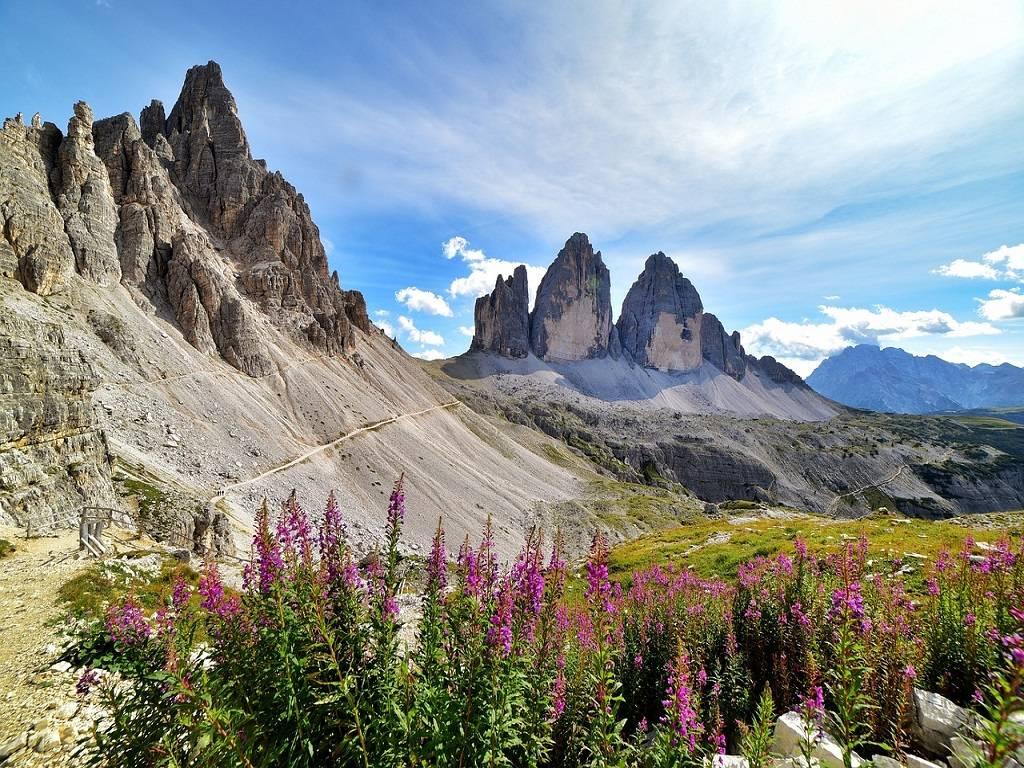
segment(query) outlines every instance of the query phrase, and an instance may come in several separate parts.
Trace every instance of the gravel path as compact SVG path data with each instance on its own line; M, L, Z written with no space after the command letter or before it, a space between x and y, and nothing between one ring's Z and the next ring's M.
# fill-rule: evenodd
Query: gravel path
M27 540L18 538L20 531L0 526L0 536L15 544L16 552L0 561L0 727L0 764L14 766L73 765L89 734L75 695L76 673L56 659L63 645L61 630L56 621L61 612L56 600L59 587L90 564L90 560L78 558L77 531L61 531L53 536ZM36 751L31 745L45 734L57 734L56 742L44 751ZM3 752L21 740L27 745L15 751L5 761Z

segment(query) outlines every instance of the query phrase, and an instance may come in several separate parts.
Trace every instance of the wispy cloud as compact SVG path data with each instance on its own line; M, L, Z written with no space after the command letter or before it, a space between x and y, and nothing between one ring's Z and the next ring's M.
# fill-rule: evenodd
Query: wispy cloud
M395 300L412 311L420 311L435 315L446 317L452 317L453 313L451 308L444 298L432 292L413 287L408 287L398 290L395 294Z
M474 336L475 330L473 326L460 326L458 330L463 335L470 338Z
M293 104L279 105L278 111L301 112L372 171L352 193L356 199L431 208L452 202L521 219L559 234L584 226L598 238L674 221L740 218L774 227L823 213L873 189L947 182L951 171L941 156L980 130L1020 114L1019 100L1005 98L1020 80L1020 34L1024 24L1024 8L1015 0L994 0L968 12L959 0L902 3L784 0L753 13L746 4L661 2L639 6L608 1L591 3L583 14L575 4L535 6L522 19L530 34L518 36L521 68L454 67L435 41L418 40L416 65L435 87L428 93L350 94L325 82L292 83ZM1006 163L1006 153L989 161L991 169ZM1024 150L1006 150L1019 159Z

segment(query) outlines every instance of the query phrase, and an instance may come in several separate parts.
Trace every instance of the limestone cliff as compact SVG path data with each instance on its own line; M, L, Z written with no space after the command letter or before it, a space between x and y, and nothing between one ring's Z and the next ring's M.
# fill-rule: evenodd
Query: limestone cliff
M529 303L526 267L521 265L514 270L513 275L504 280L499 274L493 293L477 299L474 312L475 328L471 349L496 353L507 357L518 358L526 357L530 349L529 326Z
M595 252L587 236L576 232L558 254L541 281L530 321L530 342L534 354L541 359L568 361L615 356L619 353L618 336L613 326L610 298L610 276L599 252Z
M296 487L313 510L334 489L358 544L370 549L383 539L381 510L391 482L402 473L418 513L407 519L406 543L427 546L439 515L453 537L476 533L493 513L499 549L510 554L522 543L521 520L578 492L574 474L512 440L457 404L404 352L370 323L362 295L344 288L331 270L303 195L253 155L219 66L212 62L190 70L170 115L154 100L136 117L128 113L94 121L89 105L76 103L66 133L38 118L5 120L0 140L0 524L73 524L80 507L96 503L129 512L147 532L187 545L220 547L232 538L244 547L248 518L264 498L279 499ZM528 340L526 280L513 275L511 288L520 323L506 351L521 350Z
M698 368L702 361L702 326L703 306L699 295L690 281L681 275L676 264L663 253L659 252L647 258L644 269L627 293L617 325L619 337L624 351L636 364L662 370L690 371Z

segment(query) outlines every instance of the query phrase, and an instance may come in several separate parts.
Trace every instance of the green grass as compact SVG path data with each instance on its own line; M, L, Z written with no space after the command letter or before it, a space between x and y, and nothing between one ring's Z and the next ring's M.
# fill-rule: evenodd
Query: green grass
M589 483L590 496L585 505L603 522L610 527L622 530L632 526L648 529L662 528L696 516L697 505L691 498L669 489L602 478Z
M4 539L0 539L0 559L4 558L14 553L16 549L15 545Z
M762 507L758 502L747 500L731 500L719 504L719 509L731 511L743 511L758 510Z
M129 495L134 495L138 502L140 518L151 519L164 503L166 498L164 492L151 483L135 478L126 478L121 481L122 486Z
M961 521L927 521L888 515L874 515L857 521L840 521L804 515L785 519L761 518L735 525L721 520L701 520L661 530L615 547L610 557L610 572L618 579L626 581L633 570L655 564L689 567L704 577L715 577L730 581L735 579L737 566L758 555L771 556L781 552L793 552L793 540L800 536L815 551L835 551L865 534L869 544L869 557L881 559L899 557L916 570L907 577L911 586L920 586L921 563L932 562L942 549L957 550L969 534L979 541L993 542L1007 533L1024 534L1024 518L1008 518L1009 525L1002 529L972 527ZM908 553L924 555L926 560L907 557Z
M164 604L178 575L182 575L189 583L195 585L198 581L198 574L189 566L172 561L164 561L158 575L150 581L136 581L129 584L117 583L102 572L98 563L93 565L61 586L58 591L58 601L72 616L82 619L102 619L109 604L125 598L130 594L136 596L146 608L152 610Z

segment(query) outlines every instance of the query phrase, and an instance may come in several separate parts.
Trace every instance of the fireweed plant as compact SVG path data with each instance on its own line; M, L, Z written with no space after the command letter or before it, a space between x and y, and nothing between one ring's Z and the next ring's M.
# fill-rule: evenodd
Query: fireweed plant
M848 766L855 748L863 755L904 749L913 685L936 691L979 712L977 765L995 766L1019 747L1024 671L1024 563L1021 540L1001 542L978 555L973 542L933 564L924 595L906 592L903 562L868 562L865 541L831 553L812 553L797 539L792 553L752 560L740 567L736 585L701 578L686 569L654 566L635 573L623 585L609 579L606 541L597 535L581 574L572 575L558 545L532 533L511 565L499 565L489 524L476 546L466 539L451 553L439 522L418 596L402 594L408 564L398 555L406 499L400 480L389 498L384 549L358 562L348 542L340 510L333 494L315 527L293 494L273 516L265 504L259 513L241 592L225 588L215 563L207 563L196 590L178 581L161 608L150 616L133 598L111 607L105 621L91 630L111 675L89 670L77 686L82 695L98 696L110 712L110 726L97 733L96 766L437 766L442 768L627 766L645 768L705 765L715 753L745 753L764 764L773 715L787 710L799 712L806 734L801 749L809 758L826 729L840 742ZM420 607L412 648L399 641L403 603ZM579 577L583 594L566 586Z

